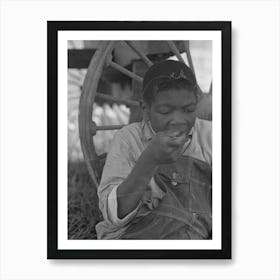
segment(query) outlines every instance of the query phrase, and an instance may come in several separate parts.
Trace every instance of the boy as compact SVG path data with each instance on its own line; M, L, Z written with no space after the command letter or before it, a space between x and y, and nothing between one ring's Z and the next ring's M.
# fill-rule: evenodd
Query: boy
M101 182L98 188L99 204L104 220L96 226L98 239L211 239L212 225L211 189L212 183L212 144L211 121L201 120L196 117L199 99L198 94L198 87L193 72L182 62L167 60L154 64L145 75L143 83L143 107L144 117L142 123L133 123L121 129L115 134L103 171Z

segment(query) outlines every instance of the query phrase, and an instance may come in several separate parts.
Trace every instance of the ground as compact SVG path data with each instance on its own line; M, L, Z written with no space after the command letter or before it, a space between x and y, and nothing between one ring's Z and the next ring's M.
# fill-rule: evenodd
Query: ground
M69 161L68 164L68 239L96 239L96 234L95 227L96 223L102 219L102 216L99 210L98 205L98 199L95 186L93 184L89 175L85 164L83 161L79 161L73 162Z

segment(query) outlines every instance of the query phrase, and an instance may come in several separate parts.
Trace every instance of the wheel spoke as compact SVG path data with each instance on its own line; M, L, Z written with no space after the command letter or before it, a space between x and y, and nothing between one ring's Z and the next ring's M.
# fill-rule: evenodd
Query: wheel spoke
M126 44L139 55L140 59L141 57L142 59L148 67L151 67L153 64L151 60L137 48L135 44L131 41L125 41Z
M97 158L102 159L106 159L107 155L107 153L103 153L97 156L99 157Z
M198 86L198 93L199 95L203 95L201 94L203 93L199 85L198 84L198 82L196 76L194 67L192 58L189 45L189 41L188 40L184 42L185 48L186 53L189 65L189 66L193 72L193 73L195 77L196 82Z
M138 101L123 99L117 98L110 95L105 94L101 93L97 93L97 97L98 97L104 100L112 101L118 104L123 104L131 106L140 106L140 102Z
M211 79L210 89L209 87L209 92L208 92L211 96L212 94L212 81Z
M185 41L184 43L187 57L189 65L195 75L195 72L193 63L190 51L189 42L190 41Z
M143 78L137 75L123 67L116 63L111 61L109 64L110 66L119 71L125 75L129 76L131 78L136 80L141 83L142 83L143 79Z
M116 125L96 126L96 130L98 131L99 130L103 131L106 130L114 130L119 129L125 126L124 124L122 125Z
M125 126L126 126L126 124L118 125L111 125L97 126L95 122L91 122L90 128L90 132L92 136L96 135L97 130L98 131L113 130L115 130L120 129Z
M174 42L172 41L167 41L169 46L171 50L178 59L180 61L184 63L185 63L185 62L182 57Z

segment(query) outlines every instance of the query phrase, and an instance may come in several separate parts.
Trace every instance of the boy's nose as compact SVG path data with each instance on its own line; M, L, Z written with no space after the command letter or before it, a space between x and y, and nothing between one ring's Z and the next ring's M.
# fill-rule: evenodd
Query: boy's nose
M184 114L183 114L178 113L173 115L171 120L169 123L169 127L174 130L187 131L188 131L189 127L190 127L193 125L193 121L192 121L191 117L187 116Z
M172 116L172 119L171 124L186 124L188 123L190 118L183 113L179 111L175 112L174 113Z

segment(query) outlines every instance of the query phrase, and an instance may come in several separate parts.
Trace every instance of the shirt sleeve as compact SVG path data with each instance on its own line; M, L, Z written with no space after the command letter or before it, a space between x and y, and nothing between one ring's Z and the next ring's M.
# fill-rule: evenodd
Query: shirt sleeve
M130 221L136 214L141 204L141 202L133 211L123 218L119 219L117 215L117 187L124 181L131 171L135 163L135 160L130 146L127 141L131 135L126 135L125 130L121 130L116 133L112 141L110 149L107 155L106 162L104 167L100 184L98 188L99 207L105 220L117 226L120 226Z
M204 120L199 120L198 118L197 125L197 140L201 149L202 157L208 164L212 166L212 121Z
M184 154L203 161L208 163L208 164L212 166L212 121L204 120L197 118L194 127L191 144Z
M137 207L131 212L121 219L117 216L118 211L117 192L116 194L117 188L119 186L115 186L109 194L108 199L108 214L109 220L113 223L117 225L123 225L128 223L136 214L138 210L141 206L142 205L142 201L140 201Z

